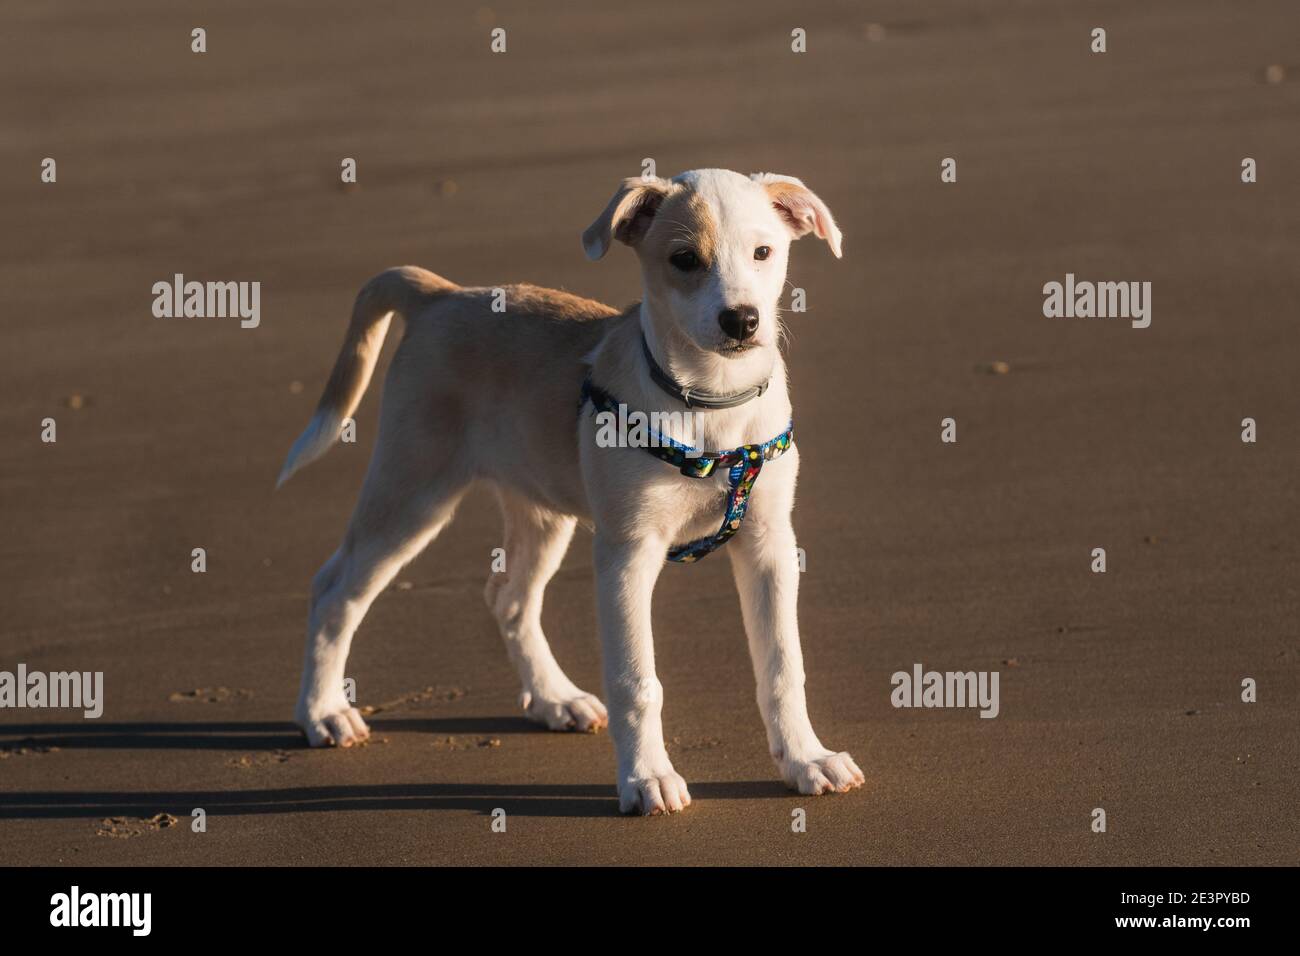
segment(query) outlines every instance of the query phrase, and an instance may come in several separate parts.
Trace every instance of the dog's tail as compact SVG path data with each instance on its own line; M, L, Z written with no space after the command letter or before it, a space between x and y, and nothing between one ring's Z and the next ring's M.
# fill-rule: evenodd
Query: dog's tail
M344 342L310 423L291 448L277 481L277 488L301 468L324 454L337 439L343 424L355 411L369 383L384 343L392 316L395 312L405 318L434 297L456 291L459 286L429 271L412 265L387 270L368 281L358 295Z

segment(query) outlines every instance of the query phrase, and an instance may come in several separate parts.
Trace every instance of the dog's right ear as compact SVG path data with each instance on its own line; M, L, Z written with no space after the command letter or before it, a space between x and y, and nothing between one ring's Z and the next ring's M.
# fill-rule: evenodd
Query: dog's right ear
M668 195L672 184L662 179L651 177L631 177L624 180L603 211L582 235L583 249L590 260L598 260L606 254L613 238L632 246L644 236L663 199Z

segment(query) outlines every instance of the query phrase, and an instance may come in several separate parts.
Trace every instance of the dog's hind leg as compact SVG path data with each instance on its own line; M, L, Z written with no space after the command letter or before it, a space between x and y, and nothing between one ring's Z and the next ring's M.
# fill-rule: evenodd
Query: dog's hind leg
M302 728L311 746L348 746L369 736L369 729L344 692L345 667L352 637L373 601L405 564L414 559L450 520L469 482L446 465L437 465L394 444L392 454L385 455L382 439L342 545L322 568L313 581L303 675L295 722Z
M574 533L576 519L539 507L504 490L497 490L505 524L505 570L491 574L484 596L497 621L511 659L522 683L521 704L529 718L554 730L594 731L607 724L606 708L596 697L581 690L560 670L541 628L541 615L545 587L560 565Z

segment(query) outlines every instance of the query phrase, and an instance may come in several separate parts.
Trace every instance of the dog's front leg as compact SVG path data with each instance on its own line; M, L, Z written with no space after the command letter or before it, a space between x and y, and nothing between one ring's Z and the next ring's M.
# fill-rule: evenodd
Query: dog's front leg
M742 528L728 545L738 588L756 682L758 704L766 727L771 753L787 786L809 795L848 790L864 783L864 775L848 753L837 753L823 746L813 729L807 712L804 669L798 631L797 602L799 571L796 560L796 541L781 490L769 487L762 490L776 493L760 506L756 496Z
M686 783L674 770L665 749L661 718L663 688L656 677L651 622L652 591L664 562L667 543L655 537L638 540L616 540L597 531L594 550L598 596L598 609L609 724L617 754L617 782L620 812L650 815L680 811L691 803Z

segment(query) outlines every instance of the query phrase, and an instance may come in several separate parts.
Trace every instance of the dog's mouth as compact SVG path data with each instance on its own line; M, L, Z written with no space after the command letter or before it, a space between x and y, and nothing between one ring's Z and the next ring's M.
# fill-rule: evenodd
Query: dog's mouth
M732 341L721 346L716 350L721 354L728 357L733 357L741 355L757 349L760 346L755 342L738 342Z

